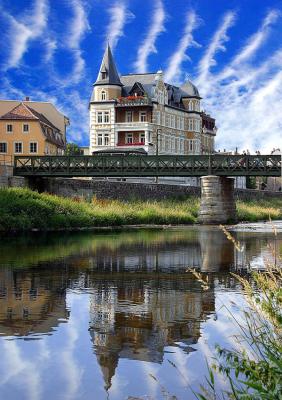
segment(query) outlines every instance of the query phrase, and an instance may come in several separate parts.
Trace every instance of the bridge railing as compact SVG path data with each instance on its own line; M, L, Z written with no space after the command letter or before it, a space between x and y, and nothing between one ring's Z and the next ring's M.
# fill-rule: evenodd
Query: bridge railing
M153 155L115 155L71 156L15 156L14 161L14 174L24 176L70 176L117 177L162 176L202 176L207 175L230 176L281 176L281 155L222 155L216 154L214 155L161 155L157 156Z

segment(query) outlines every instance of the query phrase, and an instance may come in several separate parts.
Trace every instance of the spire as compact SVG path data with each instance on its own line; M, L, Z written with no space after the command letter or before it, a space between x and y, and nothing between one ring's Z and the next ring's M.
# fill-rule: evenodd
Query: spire
M94 85L105 85L103 84L111 85L115 85L122 86L116 67L109 43L107 45L103 58L98 75L97 79Z

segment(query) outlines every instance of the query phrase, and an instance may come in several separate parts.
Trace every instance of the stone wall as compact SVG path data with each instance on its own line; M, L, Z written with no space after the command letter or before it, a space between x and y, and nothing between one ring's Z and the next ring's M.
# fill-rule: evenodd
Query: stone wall
M125 200L135 199L148 200L175 199L183 199L191 195L200 197L201 191L200 187L191 186L148 183L135 183L101 180L101 181L78 179L44 178L39 186L48 192L67 197L77 197L92 198L94 195L98 198L116 199ZM235 198L245 200L282 197L282 192L273 192L244 189L235 189Z
M17 176L13 176L13 166L5 165L0 165L0 188L11 187L27 187L29 186L27 178Z

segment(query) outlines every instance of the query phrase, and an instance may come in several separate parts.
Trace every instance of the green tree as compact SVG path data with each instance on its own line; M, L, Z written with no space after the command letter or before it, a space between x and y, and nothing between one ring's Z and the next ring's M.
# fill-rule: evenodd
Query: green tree
M65 154L68 155L82 155L83 153L79 146L77 144L73 143L67 143L66 147L66 151Z

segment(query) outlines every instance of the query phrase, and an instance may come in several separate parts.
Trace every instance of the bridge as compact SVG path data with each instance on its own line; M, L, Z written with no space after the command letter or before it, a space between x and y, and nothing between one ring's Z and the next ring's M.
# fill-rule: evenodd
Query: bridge
M213 154L211 155L157 155L104 155L82 156L14 156L14 175L31 178L58 177L152 177L160 176L165 177L201 177L201 203L198 221L207 224L214 224L236 222L237 216L234 192L234 176L267 176L280 177L282 164L280 155L227 155Z
M199 177L209 175L225 177L240 176L270 176L277 177L281 176L281 172L282 164L280 155L226 155L215 154L211 155L104 155L82 156L14 156L14 175L18 176L41 177L153 177L157 176L166 177Z

